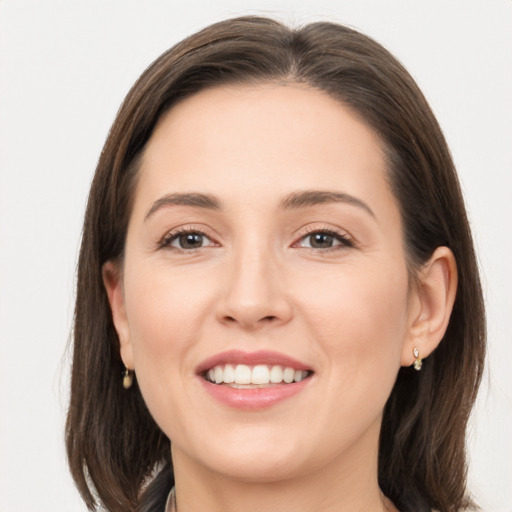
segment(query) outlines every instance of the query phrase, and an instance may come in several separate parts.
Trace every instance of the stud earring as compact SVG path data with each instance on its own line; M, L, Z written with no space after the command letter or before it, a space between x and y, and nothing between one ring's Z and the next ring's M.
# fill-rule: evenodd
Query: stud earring
M122 383L124 389L128 389L132 386L133 382L133 372L127 368L126 368L124 372L123 373L123 379Z
M420 371L422 367L422 360L419 356L419 351L417 347L414 347L413 350L413 354L415 358L414 363L414 368L416 371Z

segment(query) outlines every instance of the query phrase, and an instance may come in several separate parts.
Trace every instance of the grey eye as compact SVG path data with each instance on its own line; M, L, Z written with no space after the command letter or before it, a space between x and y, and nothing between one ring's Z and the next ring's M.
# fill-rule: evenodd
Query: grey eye
M303 237L300 241L299 246L302 247L317 249L329 249L338 246L344 245L348 246L350 242L341 235L334 233L320 231L318 232L311 233Z
M326 233L313 233L307 237L309 240L310 247L315 248L323 249L324 248L329 248L333 246L335 242L335 239L333 235Z

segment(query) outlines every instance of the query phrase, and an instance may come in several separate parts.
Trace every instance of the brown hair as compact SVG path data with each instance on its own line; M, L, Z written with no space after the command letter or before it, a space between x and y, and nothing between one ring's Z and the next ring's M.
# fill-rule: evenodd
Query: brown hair
M314 23L294 30L267 18L247 17L219 22L182 41L158 58L141 76L127 96L112 127L98 163L87 206L79 261L75 318L71 398L66 427L69 463L74 479L89 509L94 510L99 502L110 511L161 510L173 478L169 441L151 418L136 383L128 392L120 385L123 366L102 277L102 265L109 260L122 260L123 251L140 158L160 116L181 100L203 89L223 84L277 82L306 84L325 92L353 109L380 135L388 159L389 181L400 206L411 276L438 246L448 246L455 255L459 277L457 296L447 331L437 350L425 361L421 374L402 367L385 408L380 440L379 486L401 511L427 511L454 512L470 505L466 495L465 429L481 378L485 348L485 322L483 302L473 244L458 180L445 139L424 97L408 73L392 55L373 40L349 28L331 23Z

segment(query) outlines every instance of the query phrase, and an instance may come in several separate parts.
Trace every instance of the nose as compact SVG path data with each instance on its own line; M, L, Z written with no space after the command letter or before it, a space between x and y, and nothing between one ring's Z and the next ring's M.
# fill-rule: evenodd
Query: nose
M292 306L288 297L282 268L270 254L271 251L260 248L254 250L246 249L234 257L226 271L224 282L222 288L223 292L217 306L217 319L221 322L228 325L236 325L246 330L256 330L271 325L285 325L292 317Z

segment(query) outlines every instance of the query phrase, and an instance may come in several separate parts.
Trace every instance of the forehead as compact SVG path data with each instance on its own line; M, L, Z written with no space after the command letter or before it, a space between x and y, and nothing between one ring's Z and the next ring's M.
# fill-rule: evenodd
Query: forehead
M266 84L254 86L228 86L205 90L179 103L161 118L145 150L142 162L139 191L148 202L163 193L201 190L215 195L240 194L263 191L270 201L271 194L282 195L292 190L311 189L330 190L334 188L364 196L366 200L378 200L377 195L387 195L392 201L386 178L386 165L381 142L377 135L349 108L321 91L301 85Z

